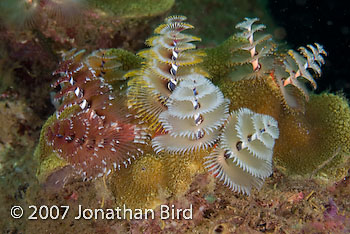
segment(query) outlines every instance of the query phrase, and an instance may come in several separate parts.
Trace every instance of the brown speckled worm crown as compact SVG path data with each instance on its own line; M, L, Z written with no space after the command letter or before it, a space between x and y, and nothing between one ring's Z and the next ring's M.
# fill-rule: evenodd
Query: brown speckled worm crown
M112 170L119 169L121 165L127 166L131 160L142 153L139 145L143 143L146 136L142 128L130 123L130 117L126 115L121 106L116 100L110 85L105 84L103 77L97 75L103 75L103 71L108 70L109 67L103 68L107 64L102 58L100 65L96 68L87 64L91 65L91 60L96 53L101 53L101 51L94 52L93 57L89 56L88 60L90 63L82 62L82 51L67 57L55 74L59 73L62 76L52 85L55 87L61 85L61 90L56 94L55 98L63 101L55 114L57 119L48 129L46 133L47 141L57 155L65 160L74 167L79 174L85 179L91 179L109 174ZM66 116L65 111L71 112Z

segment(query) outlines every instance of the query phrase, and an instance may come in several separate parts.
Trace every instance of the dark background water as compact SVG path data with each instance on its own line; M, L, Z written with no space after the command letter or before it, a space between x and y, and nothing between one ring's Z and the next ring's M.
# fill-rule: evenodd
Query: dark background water
M279 42L280 47L289 48L296 50L298 47L317 42L323 45L328 54L326 58L326 63L322 68L323 73L321 77L316 80L318 85L316 92L328 91L333 92L343 91L350 100L350 80L349 76L350 54L350 40L349 11L348 0L240 0L176 0L176 4L172 9L172 14L182 14L188 16L188 22L195 26L191 33L202 38L202 42L197 45L207 47L214 46L219 44L237 31L234 27L237 23L242 21L244 17L257 17L261 19L259 23L267 25L265 32L272 34L274 39Z
M318 86L317 92L325 90L329 90L333 92L340 90L344 91L348 99L350 98L350 79L349 75L350 69L350 41L349 36L350 34L349 1L343 0L336 0L332 1L322 0L270 0L268 3L268 8L277 25L284 28L286 35L285 39L290 44L291 48L296 48L315 42L322 44L328 53L325 66L322 68L323 72L322 78L317 80Z

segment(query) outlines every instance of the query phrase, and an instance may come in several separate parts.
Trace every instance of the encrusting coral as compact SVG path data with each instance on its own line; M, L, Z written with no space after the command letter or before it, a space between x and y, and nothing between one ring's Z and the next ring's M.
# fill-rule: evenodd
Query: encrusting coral
M340 96L331 94L309 95L301 86L300 76L313 83L312 70L318 75L326 53L320 45L308 46L310 51L302 47L301 51L305 58L293 51L286 55L279 55L271 36L254 34L263 29L265 25L253 25L258 19L247 19L236 26L243 31L216 48L206 50L207 58L203 50L196 50L193 42L201 39L181 32L194 26L184 23L185 16L170 16L154 31L156 35L145 41L152 48L141 51L138 58L119 50L99 50L84 58L82 52L68 54L56 73L62 75L53 86L62 86L55 98L62 100L56 113L44 125L36 154L41 163L38 176L46 177L54 167L48 164L54 164L60 167L71 165L86 179L109 175L107 186L116 198L116 204L134 208L153 208L169 198L183 195L188 189L195 175L209 171L234 191L250 194L252 188L260 188L265 180L272 172L274 163L290 172L304 174L318 172L340 163L344 159L343 155L350 152L350 111L347 101ZM128 89L125 94L120 88L127 82ZM130 62L128 67L121 57L125 55ZM116 102L116 97L123 101Z
M160 15L170 9L174 2L174 0L150 1L140 0L129 2L131 1L121 1L101 0L99 1L93 0L16 0L5 0L0 3L2 12L4 15L3 19L7 22L22 27L31 27L38 23L41 17L46 14L52 17L61 23L72 24L74 19L75 23L82 16L82 12L90 7L95 9L97 8L101 11L103 16L108 14L115 15L122 18L134 18L132 19L142 18Z
M327 166L339 164L343 155L348 154L349 150L345 139L348 139L349 131L346 126L349 121L348 116L350 111L348 103L341 96L329 94L316 95L312 94L309 101L309 92L301 79L309 81L315 89L316 84L310 71L314 71L316 77L321 74L320 66L325 63L322 55L327 55L322 46L316 43L316 47L309 45L310 51L301 46L300 50L304 57L290 49L287 55L280 55L275 52L259 57L259 65L255 68L264 69L265 73L253 78L255 59L247 60L248 52L243 56L245 49L241 52L243 38L236 34L232 38L216 48L207 50L208 55L216 56L208 60L204 60L205 65L217 57L226 57L226 62L217 67L209 67L209 72L226 97L231 100L230 110L236 110L242 107L246 107L258 113L270 115L279 122L280 136L275 145L274 154L276 164L283 167L291 173L306 174L312 174L322 163L330 163L326 160L334 160ZM249 76L238 76L248 70L242 68L242 64L236 61L244 61L249 70ZM323 100L322 104L314 105L315 100ZM335 116L332 109L336 109L339 115ZM222 75L217 72L221 69L226 72ZM260 42L253 41L253 45L259 46ZM342 133L332 135L332 131ZM263 68L269 64L268 69ZM238 81L232 83L232 79Z
M122 169L111 177L109 186L116 199L118 207L126 204L128 208L153 208L164 202L165 198L168 197L166 189L168 183L166 173L166 169L161 158L156 155L150 154L145 154L144 156L137 160L127 168Z
M284 112L279 121L280 130L284 132L280 137L281 142L275 145L275 159L278 164L295 173L303 174L307 173L310 174L317 170L324 171L330 176L338 178L342 176L348 171L345 167L335 171L336 165L341 165L347 157L345 155L350 153L350 133L349 129L350 123L350 112L348 102L341 96L331 94L323 93L319 95L311 95L310 100L306 106L305 115L287 116ZM289 144L282 144L288 140ZM325 168L317 168L322 165ZM324 166L323 163L329 163Z
M253 80L246 80L235 82L222 82L219 86L227 98L231 99L230 109L235 110L244 106L258 113L270 115L278 121L280 136L276 143L274 150L274 159L277 165L283 166L289 173L306 174L311 173L315 170L324 162L331 158L338 152L337 159L349 153L348 141L350 132L348 127L350 111L348 102L341 95L330 94L324 93L319 95L312 94L309 101L304 103L304 113L300 113L286 105L283 98L271 77L268 76L261 79ZM342 160L337 160L339 164ZM341 177L342 173L337 176Z
M179 197L187 192L194 177L198 174L205 172L204 164L204 156L208 154L208 151L202 151L194 155L189 153L185 154L181 156L164 153L160 153L156 154L149 149L142 157L138 158L127 168L121 168L121 170L113 174L108 181L108 186L116 198L116 202L118 206L126 205L129 208L154 208L161 204L165 203L167 198L172 197Z

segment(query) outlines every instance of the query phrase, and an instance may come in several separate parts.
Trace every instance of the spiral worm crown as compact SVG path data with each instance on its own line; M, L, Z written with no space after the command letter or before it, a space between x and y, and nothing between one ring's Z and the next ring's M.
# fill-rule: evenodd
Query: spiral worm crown
M276 120L269 116L255 113L245 108L236 112L232 112L220 136L220 145L207 157L206 166L212 174L234 191L241 192L245 194L250 194L252 187L260 188L262 186L264 179L272 173L272 158L274 143L279 136L279 132Z
M148 39L145 43L152 48L140 52L138 55L146 59L144 66L139 70L128 73L125 77L134 77L129 81L128 102L129 108L135 111L137 115L149 124L151 129L156 130L160 128L159 116L163 111L167 110L167 102L170 95L175 89L180 81L188 78L194 73L204 73L194 66L202 61L203 54L193 50L196 46L191 42L200 40L201 39L187 34L183 34L182 31L193 28L193 26L183 22L187 18L183 16L171 16L165 19L165 23L157 27L154 31L156 35Z
M170 97L167 104L168 110L160 114L159 118L161 123L167 134L153 138L152 145L157 153L162 150L176 153L180 153L202 149L212 146L219 135L220 128L228 116L228 100L224 98L220 90L207 79L203 76L199 75L193 75L192 77L182 81Z
M52 85L55 87L60 86L61 90L56 94L55 99L62 102L56 113L56 119L46 132L46 139L48 144L58 156L66 161L85 179L93 179L104 175L108 175L113 170L119 169L122 164L126 167L132 162L130 160L143 153L140 147L145 141L146 135L143 129L135 125L130 123L130 117L123 112L121 104L116 102L111 86L105 83L103 76L110 70L119 65L103 55L104 51L100 50L95 52L83 61L83 51L76 52L72 51L62 63L54 74L59 74L62 76ZM62 113L69 108L77 107L67 116L62 117Z

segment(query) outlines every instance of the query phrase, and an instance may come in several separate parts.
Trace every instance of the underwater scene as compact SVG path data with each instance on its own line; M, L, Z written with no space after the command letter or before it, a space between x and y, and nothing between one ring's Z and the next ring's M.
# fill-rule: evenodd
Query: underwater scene
M0 0L0 232L13 234L28 233L230 233L350 233L350 84L349 73L350 33L348 20L349 10L339 2L308 0L267 1L262 0L22 0Z

